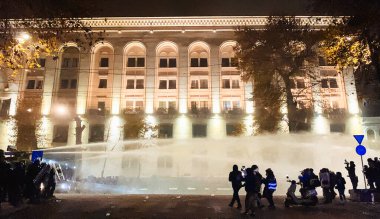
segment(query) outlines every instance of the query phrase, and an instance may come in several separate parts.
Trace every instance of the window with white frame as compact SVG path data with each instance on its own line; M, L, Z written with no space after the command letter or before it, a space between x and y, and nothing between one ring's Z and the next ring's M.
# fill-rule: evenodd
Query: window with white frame
M145 58L143 57L128 57L127 62L127 67L145 67Z
M191 101L191 109L204 109L208 108L208 101Z
M60 84L60 89L76 89L77 87L77 79L61 79Z
M321 87L324 88L338 88L338 86L337 79L335 78L323 78L321 81Z
M41 79L29 79L27 82L26 90L27 89L38 89L38 90L43 88L43 80Z
M190 88L193 89L208 89L208 79L192 79L191 81Z
M240 87L240 83L239 79L224 78L223 80L222 78L222 88L225 89L239 89Z
M223 59L222 57L221 63L221 67L237 67L238 65L238 59L233 57L224 57Z
M126 89L144 89L144 79L127 79L127 82Z
M126 101L126 110L129 111L142 111L144 108L144 104L143 100L130 100Z
M174 79L160 79L159 82L159 89L176 89L176 80Z
M159 108L167 109L172 108L170 109L175 109L176 107L176 101L173 101L170 100L166 101L159 101Z
M107 57L101 57L100 60L99 67L105 68L109 67L109 58Z
M223 101L223 109L227 111L235 109L239 109L241 108L240 103L240 101L238 100L226 100L228 101Z
M177 67L177 63L176 58L171 58L161 57L159 61L159 67L162 68L175 68Z

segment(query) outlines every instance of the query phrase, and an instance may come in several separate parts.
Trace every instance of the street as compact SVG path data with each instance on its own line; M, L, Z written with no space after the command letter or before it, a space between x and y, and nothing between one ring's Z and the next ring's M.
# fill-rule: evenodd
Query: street
M25 204L18 209L8 206L4 206L0 214L0 218L22 219L67 218L143 218L253 218L249 216L241 215L240 210L227 206L230 200L230 196L192 196L188 195L184 196L178 195L112 195L100 194L96 195L68 194L58 194L56 198L36 205ZM380 204L375 205L363 203L348 202L344 205L339 204L338 200L334 200L333 204L320 204L314 207L307 207L299 206L285 209L282 203L284 197L276 197L275 202L278 207L274 210L266 208L256 210L256 218L268 218L272 219L279 218L290 218L294 219L301 218L321 218L326 219L343 218L347 219L352 218L379 218L380 214ZM266 199L262 202L267 205ZM240 198L244 201L244 195Z

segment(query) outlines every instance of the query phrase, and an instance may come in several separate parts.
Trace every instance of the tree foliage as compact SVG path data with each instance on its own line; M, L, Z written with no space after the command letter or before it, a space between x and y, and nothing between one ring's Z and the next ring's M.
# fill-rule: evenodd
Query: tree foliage
M280 106L285 102L288 113L288 125L291 132L299 130L299 124L304 123L304 120L300 119L297 114L297 96L294 96L292 92L291 80L295 77L300 76L312 79L315 79L314 69L316 65L317 52L314 48L319 38L319 32L311 29L308 25L303 25L300 20L293 17L282 17L269 17L265 28L261 30L246 28L238 30L236 33L238 41L238 45L236 49L239 60L239 68L243 71L242 79L245 81L253 81L254 85L254 93L253 97L256 102L256 122L261 120L266 117L275 119L276 123L269 125L268 127L259 125L265 131L274 131L279 123L279 114Z
M356 68L355 75L359 101L363 100L364 105L362 105L363 115L370 111L376 112L380 105L380 90L378 85L380 81L380 22L378 21L380 16L380 1L376 0L326 0L324 1L314 0L310 8L319 13L324 13L328 15L335 15L344 16L343 21L332 24L326 32L325 37L321 44L321 49L330 63L336 65L342 69L352 66ZM372 112L369 116L376 116Z
M41 127L41 117L42 119L41 110L41 105L42 99L35 96L33 97L20 97L17 102L17 106L16 115L11 118L12 126L12 131L13 135L10 136L16 146L18 150L25 151L30 151L36 149L38 144L43 142L44 138L38 131Z
M156 133L155 133L158 127L156 125L148 123L143 113L138 113L134 114L125 114L124 117L125 122L124 127L124 138L126 139L130 139L149 138L156 137Z
M56 58L60 46L66 42L72 41L80 46L91 45L96 38L91 30L91 27L87 26L80 18L87 15L87 6L80 2L83 1L67 0L5 0L0 3L0 11L2 12L0 16L0 71L4 73L6 69L10 69L8 79L12 79L19 70L25 68L34 68L39 67L38 58L42 56L51 56Z

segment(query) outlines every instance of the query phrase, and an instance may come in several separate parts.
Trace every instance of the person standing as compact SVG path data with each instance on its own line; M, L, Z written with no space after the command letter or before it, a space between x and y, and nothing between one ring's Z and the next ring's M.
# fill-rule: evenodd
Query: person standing
M253 171L251 168L247 168L246 170L247 174L244 180L245 182L244 186L246 191L245 204L245 212L244 210L243 214L249 214L249 211L251 211L251 216L255 216L254 208L254 204L257 198L257 193L255 193L256 189L255 180L255 176L253 175Z
M273 200L273 194L275 191L277 187L277 184L276 179L273 172L269 167L266 171L266 177L267 178L263 179L264 186L265 185L263 193L263 196L268 200L269 204L269 208L275 208L275 206Z
M323 195L325 199L324 203L331 203L332 198L331 200L330 185L331 185L330 178L330 174L328 169L326 168L322 168L320 171L319 176L321 184L322 189L323 191Z
M345 192L345 186L346 182L344 178L343 179L342 174L341 172L337 172L336 175L336 187L339 193L339 196L341 203L345 203L346 199L344 192Z
M354 190L357 190L358 181L358 177L356 175L355 170L355 166L356 166L354 162L352 161L351 160L349 164L346 160L346 167L345 167L348 172L348 175L352 184Z
M255 179L255 183L256 187L255 186L256 199L257 205L260 209L264 207L261 202L261 187L263 178L261 174L259 173L259 169L257 165L252 165L251 169L253 170L253 174Z
M242 206L240 201L239 194L238 194L240 189L242 186L242 175L241 171L238 170L238 166L237 165L233 165L233 169L232 172L229 173L229 181L231 182L233 190L233 196L231 201L229 205L232 208L235 202L236 201L238 205L237 208L240 209L241 209Z

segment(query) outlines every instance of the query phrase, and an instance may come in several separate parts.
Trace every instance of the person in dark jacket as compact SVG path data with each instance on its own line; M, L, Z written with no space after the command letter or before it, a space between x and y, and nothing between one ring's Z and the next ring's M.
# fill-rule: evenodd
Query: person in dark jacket
M242 214L249 214L249 211L251 211L251 216L253 216L255 215L254 210L254 204L257 198L256 187L256 180L254 174L253 176L253 171L251 168L247 168L247 174L244 180L245 182L244 186L246 191L245 206L245 212Z
M276 179L272 170L270 168L266 170L266 177L267 178L263 179L263 184L265 185L263 193L263 196L268 200L269 204L269 208L275 208L275 206L273 200L273 194L277 187L277 184Z
M231 201L229 205L231 207L233 207L234 204L236 200L238 205L237 208L240 209L241 209L242 206L240 200L238 192L242 186L242 173L238 170L238 166L237 165L233 165L233 171L229 173L229 181L231 182L233 190L233 196Z
M348 162L350 163L346 162L346 167L345 167L348 172L348 175L350 179L354 190L358 189L357 188L358 182L358 177L356 176L355 169L356 166L354 162L352 161Z
M252 165L251 169L252 169L255 179L255 183L256 187L255 190L256 196L256 200L258 208L263 208L264 206L261 202L261 190L262 180L263 178L259 171L259 167L256 165Z
M5 160L4 151L2 150L0 150L0 209L1 207L1 202L5 201L8 191L8 183L9 185L8 179L9 181L10 165Z
M338 190L340 199L343 204L346 200L345 193L344 195L345 190L345 186L346 182L344 178L343 179L342 174L341 172L337 172L336 175L336 189Z

